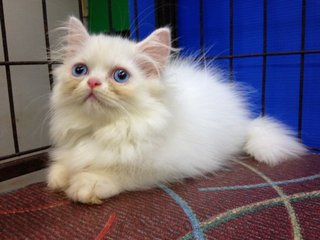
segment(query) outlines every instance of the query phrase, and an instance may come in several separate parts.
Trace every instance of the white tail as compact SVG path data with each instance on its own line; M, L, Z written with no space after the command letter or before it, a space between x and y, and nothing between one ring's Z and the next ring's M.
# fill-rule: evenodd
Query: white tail
M306 149L293 135L293 134L287 127L273 119L268 117L259 117L251 122L248 139L244 149L248 154L254 157L258 161L267 163L271 165L274 165L288 159L292 158L296 158L306 153Z

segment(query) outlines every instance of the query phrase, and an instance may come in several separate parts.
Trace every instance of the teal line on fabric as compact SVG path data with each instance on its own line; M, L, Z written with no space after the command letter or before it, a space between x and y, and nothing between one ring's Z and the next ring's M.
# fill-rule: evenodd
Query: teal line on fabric
M173 199L174 199L177 204L181 207L189 219L193 229L193 233L194 237L198 240L205 240L205 238L203 234L203 232L200 226L200 223L196 216L193 212L192 210L186 202L176 193L168 187L165 185L161 184L157 185L164 191Z
M203 188L199 188L198 190L203 192L212 191L234 190L248 189L252 189L257 188L275 186L282 185L286 185L292 183L296 183L308 181L320 178L320 174L316 174L318 175L314 175L306 177L304 177L290 180L271 182L273 183L264 183L249 185L242 185L223 187L215 187Z
M278 206L283 204L283 202L280 198L278 201L272 202L265 204L258 205L247 208L242 209L240 212L235 213L230 210L228 212L229 214L222 217L218 219L213 219L213 221L210 221L202 223L201 227L203 232L206 232L220 225L235 219L239 217L243 217L249 214L261 211L261 210L266 209L273 207ZM312 194L304 196L290 197L287 199L291 202L299 202L308 199L315 199L320 197L320 192L316 192ZM178 240L191 240L193 236L191 235L193 234L189 233L187 234Z

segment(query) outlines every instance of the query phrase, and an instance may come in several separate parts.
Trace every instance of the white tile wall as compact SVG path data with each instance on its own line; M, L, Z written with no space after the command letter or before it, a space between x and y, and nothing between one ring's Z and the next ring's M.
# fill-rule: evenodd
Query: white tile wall
M4 13L6 24L6 29L9 54L10 61L46 60L46 56L45 37L43 24L42 9L41 0L4 0L3 4L4 8Z
M0 69L0 123L0 156L7 155L14 153L14 149L12 133L10 114L9 103L8 98L7 85L6 78L5 67L1 66Z
M58 45L60 34L59 32L51 31L57 28L62 26L63 23L67 20L69 16L74 16L79 18L79 5L78 0L47 0L47 9L48 23L49 33L50 45L54 47Z
M20 66L11 66L11 75L14 99L16 118L17 129L20 149L22 151L49 145L47 129L48 100L50 93L50 88L48 76L48 69L47 65L24 65Z
M0 62L1 61L5 60L4 59L3 49L2 36L2 30L1 29L2 29L0 25Z
M47 123L48 99L50 90L47 65L17 65L10 66L15 109L16 121L20 151L23 151L48 145L50 144L47 131ZM9 61L42 61L46 59L45 35L44 31L42 7L42 0L3 0L9 56ZM0 66L0 157L9 154L14 153L14 149L11 123L6 75L4 66ZM79 9L78 0L46 0L47 10L49 34L50 42L51 46L55 46L57 41L57 34L53 35L50 31L61 25L71 15L79 17ZM4 61L1 31L0 32L0 61Z
M9 104L8 98L7 83L6 78L5 67L4 66L0 66L0 156L7 155L14 153L14 148L12 134L11 122ZM3 48L2 41L0 41L0 61L4 61ZM0 27L0 40L2 40L1 25Z

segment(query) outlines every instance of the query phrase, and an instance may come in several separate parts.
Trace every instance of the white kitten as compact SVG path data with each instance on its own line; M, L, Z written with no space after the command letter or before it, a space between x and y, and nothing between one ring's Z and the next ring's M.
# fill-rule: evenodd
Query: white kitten
M305 148L294 138L286 127L269 118L259 118L252 120L245 101L234 85L229 84L217 70L202 69L195 63L179 60L170 60L170 31L166 28L158 29L142 42L136 43L122 38L99 35L91 37L78 19L71 17L67 26L68 33L63 62L54 72L55 84L51 100L52 114L51 131L54 147L51 153L51 162L48 178L48 185L51 189L64 191L72 200L87 203L100 203L102 199L110 197L126 190L134 190L153 186L160 182L174 181L182 178L198 176L218 170L236 154L246 152L260 161L273 165L286 159L299 156L305 152Z

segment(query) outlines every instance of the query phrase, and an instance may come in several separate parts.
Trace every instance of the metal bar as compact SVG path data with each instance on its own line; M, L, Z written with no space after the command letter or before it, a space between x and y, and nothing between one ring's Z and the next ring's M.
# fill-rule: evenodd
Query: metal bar
M45 41L47 57L49 77L50 88L52 89L53 83L52 69L52 65L50 62L51 57L50 54L50 43L48 31L48 22L47 11L46 0L42 0L42 5L43 21L45 37Z
M134 17L135 31L135 35L136 41L139 41L139 29L138 14L138 5L137 0L134 0Z
M304 82L304 69L305 55L301 52L300 59L300 77L299 96L299 103L298 122L298 136L301 140L302 136L302 132L303 116L303 102ZM301 51L305 51L305 39L306 19L306 0L302 0L301 5L302 3L301 14Z
M45 168L47 166L48 158L48 154L46 153L41 153L31 156L23 157L19 159L9 162L4 163L0 165L0 182L29 173Z
M11 73L9 65L5 65L6 75L7 81L7 85L9 100L10 111L11 123L12 131L13 135L14 147L16 153L19 152L19 145L17 131L16 120L14 104L13 93L11 77ZM9 57L7 41L6 32L5 18L4 15L3 2L4 1L0 0L0 15L2 38L3 48L4 58L5 62L9 62Z
M248 58L252 57L271 56L276 56L291 55L310 54L320 54L320 50L305 50L303 51L299 51L281 52L272 52L258 53L248 54L230 55L220 56L212 57L214 56L209 56L204 59L208 60L217 60L235 58ZM200 58L194 58L197 60Z
M200 0L199 3L199 23L200 39L200 59L205 59L204 42L204 7L203 0Z
M261 53L243 54L235 55L213 56L208 56L204 58L207 60L217 60L235 58L248 58L252 57L271 56L275 56L292 55L296 55L305 54L303 55L310 54L320 54L320 50L305 50L301 51L297 51L279 52L271 52ZM57 64L61 64L61 62L55 61L0 61L0 66L11 65L32 65ZM196 58L194 59L198 60L201 58Z
M229 3L229 55L232 56L233 56L234 46L233 45L234 38L233 34L234 28L234 7L233 0L230 0ZM229 80L232 81L233 81L233 58L229 58Z
M112 1L110 0L108 0L108 9L105 10L107 11L109 15L108 14L109 18L109 27L110 33L114 33L115 32L113 28L112 13Z
M82 23L84 21L83 10L82 0L78 0L79 10L79 17Z
M5 65L3 66L9 65L7 66L14 65L37 65L54 64L61 64L61 62L53 61L0 61L0 65Z
M320 148L316 147L308 147L306 148L310 151L316 151L320 152Z
M156 26L154 27L158 28L162 26L163 25L163 21L162 19L163 15L162 11L161 0L154 0L154 10L155 20L155 24Z
M177 16L176 9L177 3L176 5L176 0L155 0L155 7L154 5L155 11L155 20L156 26L157 28L167 26L169 25L171 28L172 39L172 43L173 47L177 47L178 46L177 37Z
M264 0L263 4L263 56L262 75L261 94L261 115L264 116L265 114L265 108L266 90L266 83L267 63L267 56L271 56L271 53L267 53L267 0Z
M177 29L178 29L177 10L177 1L175 0L173 0L170 6L170 10L171 14L170 15L172 31L172 43L173 47L177 48L178 46L178 33Z
M52 146L45 146L41 147L25 151L23 151L13 154L2 156L0 157L0 161L9 159L15 157L17 157L28 154L38 152L40 151L49 149Z

